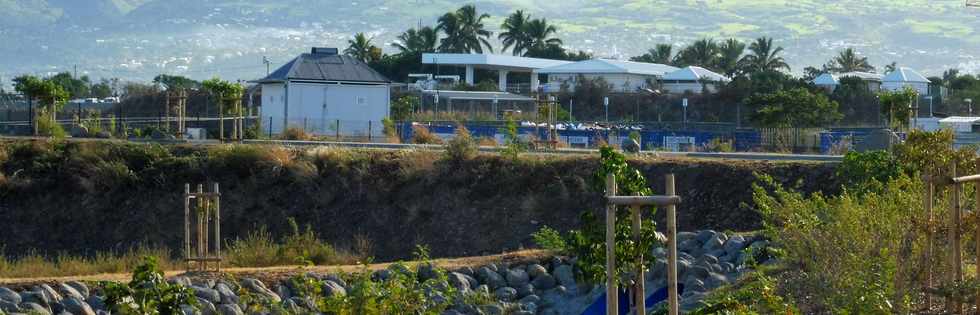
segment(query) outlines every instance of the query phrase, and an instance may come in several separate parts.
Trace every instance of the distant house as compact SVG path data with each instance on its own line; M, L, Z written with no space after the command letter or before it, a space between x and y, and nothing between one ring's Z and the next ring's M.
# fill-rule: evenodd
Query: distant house
M660 80L668 73L678 70L678 68L661 64L648 63L603 59L593 59L544 68L537 72L548 75L548 89L553 91L562 84L566 84L571 88L575 87L580 76L589 79L602 78L612 86L614 91L631 93L650 87L650 83L654 83Z
M824 73L814 79L812 83L817 86L825 89L829 92L834 92L840 84L840 80L847 77L858 78L866 83L869 91L875 93L881 90L882 86L882 75L874 73L864 72L846 72L848 73L836 74Z
M931 82L923 75L910 68L900 67L894 71L886 74L882 80L882 89L890 91L895 91L904 89L906 87L910 87L915 90L921 95L929 95L929 87Z
M700 93L705 92L716 92L720 86L724 85L731 81L728 77L697 66L689 66L666 74L662 79L662 88L668 92L674 94L682 94L686 92Z
M390 105L390 81L361 61L349 56L339 55L337 48L313 48L310 53L303 53L262 79L253 82L260 84L262 89L262 97L260 113L264 129L269 129L274 133L280 133L287 127L293 126L306 129L308 133L332 135L352 136L383 135L381 120L389 115Z

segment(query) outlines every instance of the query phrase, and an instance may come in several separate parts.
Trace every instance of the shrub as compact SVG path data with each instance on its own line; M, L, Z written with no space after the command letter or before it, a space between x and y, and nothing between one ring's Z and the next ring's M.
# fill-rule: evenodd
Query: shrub
M527 144L520 139L516 122L512 119L508 119L507 122L505 131L506 137L506 147L500 152L504 156L515 160L519 155L527 150Z
M385 136L389 144L390 143L400 143L401 141L398 135L397 127L394 121L387 117L382 120L383 130Z
M566 242L562 237L558 231L544 225L539 231L532 233L532 237L535 243L542 248L560 253L564 253L568 250L568 246Z
M472 137L469 132L461 123L456 129L455 137L448 142L445 149L447 157L452 160L464 160L474 158L478 153L478 144Z
M40 109L36 117L37 121L38 134L43 136L47 136L59 139L65 138L67 134L66 133L63 127L52 118L50 112L46 109Z
M705 145L705 150L709 152L735 152L733 145L731 141L726 141L720 138L713 138L710 142Z
M321 241L309 225L302 231L293 218L288 218L288 223L291 229L291 233L283 238L281 242L276 242L265 226L249 232L244 239L236 239L228 244L226 257L231 265L242 267L262 267L286 265L323 265L346 264L357 262L357 258L349 254L337 251L334 247Z
M848 152L838 166L836 172L837 177L841 179L847 188L862 191L879 187L902 174L902 168L892 154L886 151L870 151L865 153L855 152Z
M284 140L289 140L306 141L311 139L310 135L308 135L304 129L293 126L288 126L279 137Z
M146 257L141 265L137 267L133 274L132 279L128 284L121 284L109 282L101 283L104 289L106 306L114 313L125 314L175 314L182 313L181 305L198 305L193 290L179 284L167 282L154 257Z
M429 131L429 129L424 126L416 125L412 127L413 132L412 135L412 143L419 144L442 144L443 142L439 137Z

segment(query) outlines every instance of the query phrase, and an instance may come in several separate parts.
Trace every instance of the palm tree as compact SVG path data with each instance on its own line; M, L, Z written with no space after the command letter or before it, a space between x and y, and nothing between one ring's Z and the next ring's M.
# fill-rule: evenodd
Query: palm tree
M372 39L367 37L364 33L357 33L354 38L348 41L349 46L344 51L344 53L364 62L369 62L373 60L372 55L378 48L371 43Z
M694 43L682 50L674 59L678 59L680 65L695 65L710 68L714 68L716 61L719 57L719 48L716 42L712 39L705 38L694 42Z
M781 47L773 47L772 38L762 37L749 45L749 54L743 57L740 61L743 70L749 73L755 73L777 71L781 69L790 70L789 66L782 57L777 56L784 49Z
M525 24L525 32L527 41L526 44L526 48L542 49L544 47L552 45L560 46L564 43L559 39L551 36L557 32L557 28L553 25L548 24L547 19L534 19Z
M745 49L746 45L734 38L730 38L719 46L720 57L717 63L717 68L724 72L727 75L731 77L738 72L738 63Z
M435 52L437 48L438 40L438 32L434 28L427 26L417 29L413 28L408 30L397 37L399 41L391 44L394 47L398 48L401 53L412 54L417 54Z
M828 63L828 70L835 73L858 72L871 72L876 69L868 63L867 57L859 57L852 48L848 48L841 52Z
M649 49L644 55L636 56L629 59L632 61L638 62L655 63L669 65L673 65L672 44L657 44L654 49Z
M944 71L943 75L941 80L944 85L948 87L950 83L959 77L960 70L956 69L949 69Z
M527 48L525 46L528 40L526 32L526 25L529 21L529 16L525 14L523 10L518 10L509 16L501 25L502 32L498 36L503 45L503 50L513 47L512 54L516 56L521 55Z
M897 71L897 62L893 62L895 61L892 62L884 67L885 73L887 73L894 72L896 69Z
M440 47L440 51L456 53L483 53L485 47L487 51L492 52L492 47L488 40L492 33L484 28L483 20L490 17L488 14L478 14L474 5L465 5L456 11L447 13L439 18L437 29L442 30L447 36L441 40Z

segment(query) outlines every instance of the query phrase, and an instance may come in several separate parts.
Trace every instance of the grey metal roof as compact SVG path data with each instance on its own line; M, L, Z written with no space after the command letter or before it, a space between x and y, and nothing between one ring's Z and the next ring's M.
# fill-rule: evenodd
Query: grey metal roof
M438 94L440 98L445 99L472 100L492 100L496 99L499 101L534 101L534 98L507 92L495 92L473 91L438 90L424 90L423 93L427 95L434 95Z
M287 80L341 81L352 82L389 83L390 80L370 67L365 63L355 58L344 55L317 53L304 53L277 69L266 77L254 82L263 83L283 82Z

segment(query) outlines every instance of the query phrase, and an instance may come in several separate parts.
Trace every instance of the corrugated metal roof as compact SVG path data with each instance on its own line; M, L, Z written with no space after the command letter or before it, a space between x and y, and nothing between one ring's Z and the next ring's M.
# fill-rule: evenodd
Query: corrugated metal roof
M816 77L812 82L813 84L818 85L837 85L840 83L839 82L836 76L832 74L828 73L824 73Z
M702 80L718 82L727 82L731 80L727 77L698 66L690 66L668 73L663 76L663 80L693 81L697 81Z
M281 82L288 80L338 81L355 82L386 83L391 81L360 60L346 55L304 53L279 68L263 79L256 81L260 83Z
M927 83L931 83L926 77L921 74L910 68L905 67L901 67L886 75L883 79L884 82L910 82Z
M606 59L592 59L568 64L545 68L537 72L544 74L558 74L562 73L573 74L637 74L646 75L663 76L668 73L678 70L678 68L661 64L625 61Z

